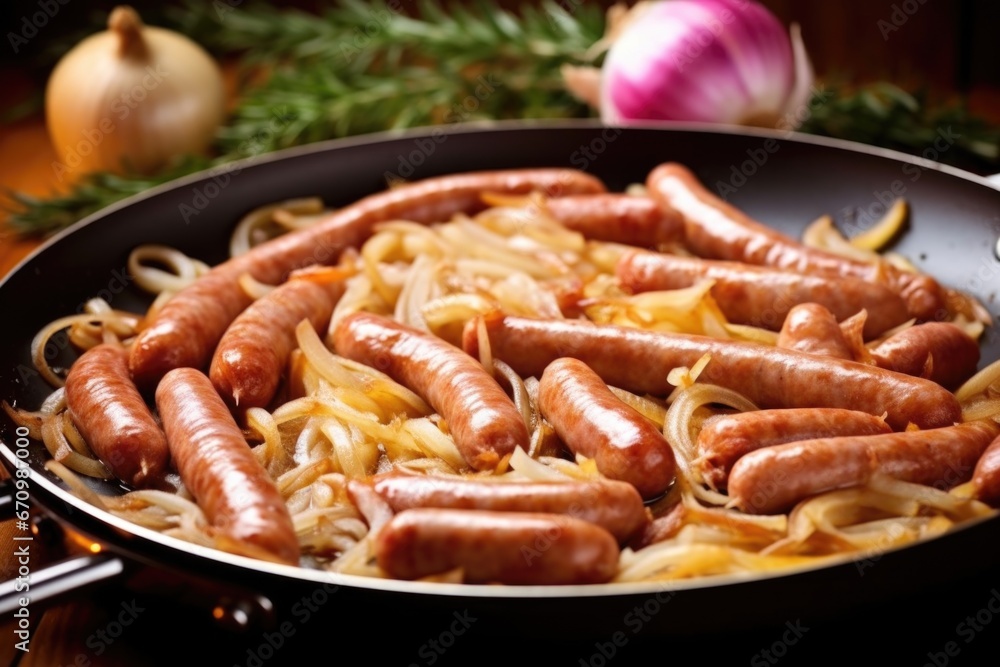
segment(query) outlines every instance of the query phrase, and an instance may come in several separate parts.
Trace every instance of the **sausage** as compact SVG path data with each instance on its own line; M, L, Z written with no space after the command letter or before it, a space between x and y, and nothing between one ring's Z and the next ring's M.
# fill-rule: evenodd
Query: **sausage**
M118 479L133 487L144 487L156 485L166 471L169 460L169 452L166 437L129 375L126 349L117 345L104 343L87 350L73 363L66 378L65 393L68 408L74 423L94 453Z
M724 314L731 322L778 330L792 306L805 303L818 303L829 309L838 320L847 318L865 309L869 315L865 324L865 336L873 337L910 319L906 304L899 296L887 287L851 277L804 275L791 271L727 261L721 261L641 251L627 251L620 259L616 267L616 274L623 286L634 292L686 288L708 278L715 281L710 293Z
M227 406L216 392L209 378L194 368L178 368L167 373L156 388L155 397L173 459L182 480L212 525L224 536L235 541L237 550L240 545L251 545L254 554L261 550L275 560L296 565L299 560L299 546L288 509L279 491L248 445Z
M427 401L446 421L457 447L469 465L478 470L494 469L502 457L509 455L518 447L529 450L529 434L520 413L500 385L477 360L453 345L433 335L404 325L384 316L359 312L344 317L337 325L332 337L334 346L338 354L376 368L411 389Z
M670 210L663 209L648 197L614 193L576 195L546 200L545 211L559 223L589 239L652 248L680 239L683 234L683 224L680 216Z
M664 436L656 426L613 394L602 379L583 362L569 357L554 360L544 370L538 384L538 409L570 450L594 460L599 471L608 478L629 482L645 500L661 496L674 480L676 466L673 451Z
M540 190L553 197L571 194L604 192L604 186L597 178L576 170L552 168L478 172L432 178L373 194L335 212L308 228L289 233L255 247L248 252L220 264L169 299L138 335L130 353L129 365L133 378L141 388L151 388L170 369L187 366L201 368L207 366L214 348L231 322L252 302L239 285L239 276L248 273L257 280L269 284L281 284L292 270L318 263L334 263L345 248L360 245L369 237L375 224L392 219L404 218L421 223L445 221L457 213L473 213L483 209L482 194L489 192L520 194Z
M949 489L970 479L977 462L987 447L1000 432L1000 426L989 420L957 424L942 428L857 437L853 436L808 440L759 449L744 456L733 466L729 479L729 494L741 509L754 514L770 514L787 510L800 500L825 491L866 484L873 475L879 474L914 483Z
M758 449L796 441L843 436L873 435L891 432L891 428L881 417L859 411L834 408L800 408L796 409L777 409L754 411L712 417L705 422L696 439L701 471L706 482L716 489L725 488L732 467L739 458Z
M791 308L786 316L779 333L776 343L776 347L854 361L854 354L836 317L825 307L816 303L802 303Z
M295 328L304 319L308 319L314 328L320 331L325 330L334 309L344 290L343 282L322 283L297 279L286 282L253 303L235 319L225 332L212 358L209 375L217 391L234 408L266 407L271 401L277 390L290 355L296 345Z
M956 325L944 322L930 322L912 326L889 337L871 351L871 357L878 366L905 374L928 378L950 389L955 389L975 374L980 360L980 350L977 342Z
M440 574L461 567L465 583L474 584L546 585L596 584L608 582L616 574L620 550L613 536L598 525L564 515L540 513L418 508L400 512L380 531L374 543L377 564L391 577L410 580Z
M686 245L697 255L708 258L729 260L793 270L802 274L818 274L859 278L874 283L882 283L897 292L905 301L911 316L922 320L939 319L947 312L944 290L931 276L906 272L884 262L872 264L850 259L822 250L806 247L798 241L752 219L742 211L720 199L705 188L687 168L677 163L664 163L649 172L646 183L648 194L664 208L676 211L684 220Z
M982 501L994 507L1000 507L1000 437L996 437L990 444L977 462L972 479L975 496Z
M417 475L383 474L375 477L373 487L396 512L421 507L566 514L599 525L609 531L622 544L641 530L650 521L650 515L636 489L630 484L613 480L576 481L570 482L493 482L470 479L436 477Z
M961 409L953 394L934 382L859 363L782 349L762 344L575 321L536 319L495 315L482 317L493 357L503 360L523 377L539 376L550 362L569 355L586 363L608 384L636 393L665 396L674 388L666 382L669 371L677 367L691 367L708 353L712 358L699 377L699 381L736 390L762 408L837 407L883 415L894 430L902 430L910 422L922 428L945 426L961 420ZM473 318L463 331L463 347L474 356L478 355L477 321Z

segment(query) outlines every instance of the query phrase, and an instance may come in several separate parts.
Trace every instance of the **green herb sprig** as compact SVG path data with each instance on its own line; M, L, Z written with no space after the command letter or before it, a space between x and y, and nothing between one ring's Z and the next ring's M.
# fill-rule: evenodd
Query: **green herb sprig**
M166 181L236 159L321 140L376 131L485 119L589 117L594 112L565 91L560 70L564 64L601 65L590 49L604 35L605 17L596 6L576 2L568 12L563 3L524 4L518 11L504 11L485 1L468 8L441 0L424 0L418 3L393 0L379 4L349 0L318 14L263 5L187 0L183 6L165 9L160 24L188 35L223 59L237 58L242 71L239 103L224 126L219 129L210 158L189 157L153 176L90 173L64 195L46 198L14 193L10 225L22 235L44 235L63 228L112 203ZM968 168L992 171L1000 170L1000 130L971 115L962 104L942 106L888 84L878 83L857 88L829 87L818 93L800 130L921 154L942 130L957 136L954 147L938 158Z

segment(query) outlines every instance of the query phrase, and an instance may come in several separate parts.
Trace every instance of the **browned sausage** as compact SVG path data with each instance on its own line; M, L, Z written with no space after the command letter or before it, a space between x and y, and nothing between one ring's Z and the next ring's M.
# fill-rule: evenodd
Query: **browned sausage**
M296 346L295 327L304 319L308 319L316 330L323 331L328 324L334 308L344 290L343 282L323 283L293 279L279 286L253 303L234 320L223 336L213 356L210 368L210 377L219 394L234 408L266 407L274 397L291 353Z
M333 334L333 343L338 354L378 369L420 395L445 419L456 445L467 463L475 469L486 470L495 468L502 457L510 454L519 446L527 452L529 445L529 434L521 414L499 384L476 359L466 354L460 349L431 334L414 329L384 316L361 312L343 317Z
M298 564L299 547L289 512L277 488L248 445L228 408L216 392L208 377L196 369L180 368L167 373L156 388L156 403L161 416L172 456L181 478L212 525L224 536L239 544L248 544L255 548L251 555L259 550L284 563Z
M378 565L391 577L410 580L440 574L461 567L465 583L473 584L548 585L590 584L607 582L616 574L620 552L615 537L597 525L568 516L556 514L419 508L403 511L390 520L377 536L375 550Z
M635 393L665 396L674 388L666 382L669 371L677 367L691 367L707 353L712 359L699 377L699 382L723 386L743 394L761 408L838 407L882 415L895 430L901 430L911 422L925 429L948 425L960 420L961 409L953 394L936 383L860 363L775 348L767 345L690 335L659 332L585 322L496 316L482 318L493 356L507 362L521 377L540 376L549 363L563 356L578 358L592 368L606 383ZM471 355L478 355L477 320L471 320L464 331L463 346Z
M524 194L538 189L552 197L574 194L603 192L605 188L598 179L579 171L553 168L478 172L427 179L374 194L341 209L306 229L290 233L255 247L245 254L222 263L171 298L136 339L129 360L133 378L140 387L149 388L170 369L187 366L201 368L206 366L216 345L229 325L252 301L239 286L238 278L246 273L267 284L282 284L292 270L314 264L335 262L344 248L360 246L371 234L375 224L392 219L404 218L421 223L444 222L457 213L474 213L483 208L482 195L489 192Z
M977 498L994 507L1000 507L1000 437L996 437L990 444L980 458L975 467L973 477L973 484Z
M764 410L717 416L706 421L699 433L696 442L704 478L713 488L724 489L732 467L740 457L758 449L796 441L843 436L872 435L891 432L891 428L881 417L859 411L834 408L797 408Z
M815 439L759 449L744 456L733 466L729 479L729 494L743 510L758 514L768 514L787 510L800 500L822 492L865 484L876 473L901 480L945 489L949 489L970 479L977 462L987 447L1000 431L1000 426L989 420L963 423L943 428L865 436Z
M578 195L546 200L545 209L558 223L590 239L651 248L656 248L664 243L680 239L683 234L683 224L681 218L672 211L663 209L650 198L616 193Z
M889 337L871 351L871 357L878 366L910 375L928 378L950 389L955 389L975 374L980 358L979 344L960 328L950 323L940 322L930 322L912 326Z
M816 303L804 303L795 306L789 310L781 327L776 344L777 347L842 359L854 360L854 354L836 317L825 307Z
M875 265L845 258L835 254L805 246L794 239L760 223L708 191L685 166L675 163L664 163L650 172L646 183L649 196L666 209L675 211L683 217L685 228L685 243L695 254L708 258L729 260L794 270L802 274L819 274L860 278L874 283L881 282L898 293L906 302L911 316L921 319L941 319L946 312L945 292L934 279L926 275L906 272L886 263Z
M624 542L641 530L651 518L640 496L632 485L614 480L604 480L564 482L492 482L479 480L398 474L378 475L374 480L374 488L396 512L419 507L425 507L566 514L601 526L614 535L620 542Z
M72 365L66 378L65 393L68 408L75 424L93 452L117 478L134 487L154 486L165 473L169 459L169 452L166 437L130 377L127 364L128 354L125 348L111 344L100 344L85 352Z
M570 450L594 460L599 471L608 478L629 482L645 500L658 497L670 486L675 476L675 459L670 445L656 426L613 394L603 380L583 362L571 357L553 360L545 369L538 383L538 409Z
M873 337L910 319L905 301L889 288L856 278L800 274L796 272L735 262L711 260L643 251L628 251L620 259L616 268L617 277L626 288L634 292L686 288L708 278L715 281L710 293L730 322L776 330L780 329L790 309L797 304L818 303L829 309L837 319L845 319L865 309L869 315L865 324L865 336Z

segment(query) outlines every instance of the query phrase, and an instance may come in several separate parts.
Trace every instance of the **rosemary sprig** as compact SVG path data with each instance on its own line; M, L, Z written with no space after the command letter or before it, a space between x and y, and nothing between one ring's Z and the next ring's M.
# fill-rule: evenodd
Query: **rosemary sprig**
M75 184L69 192L51 197L40 197L12 191L8 195L17 207L11 213L7 223L18 233L27 236L46 235L60 230L109 205L126 197L146 191L150 188L209 167L211 162L206 158L190 156L183 159L179 163L152 176L133 174L118 175L102 172L89 174Z
M971 114L961 102L945 105L932 105L926 91L911 94L890 83L878 82L853 91L841 86L828 87L814 98L810 116L799 129L803 132L846 139L920 155L926 151L931 159L981 171L997 170L1000 160L1000 128L992 126Z
M166 22L221 55L241 53L241 63L249 68L264 67L271 71L263 84L249 86L227 124L219 130L213 151L215 164L291 146L371 131L489 118L586 116L590 111L565 91L558 68L566 62L585 62L585 52L603 33L604 16L593 6L578 6L573 14L551 1L513 13L483 2L474 10L439 6L430 0L420 3L413 16L403 12L406 3L371 4L350 0L318 16L297 10L278 10L266 5L231 7L223 2L206 3L189 0L184 9L168 14ZM152 178L134 175L90 174L67 194L49 199L14 193L10 225L24 235L42 235L58 230L105 206L154 185L210 166L208 161L191 158Z
M553 0L537 5L526 3L515 12L502 10L484 0L470 9L444 0L390 0L386 4L346 0L318 14L261 5L187 0L183 6L165 8L161 24L188 35L221 57L237 57L246 74L239 104L216 138L211 159L190 157L154 176L90 174L66 194L49 199L13 193L12 227L23 235L42 235L58 230L124 197L215 164L314 141L376 131L482 119L587 117L593 112L566 92L559 69L565 64L599 64L588 52L604 31L605 16L595 6L575 2L572 13ZM954 139L952 147L934 157L966 168L992 172L1000 169L1000 131L970 114L963 105L933 105L925 94L910 94L890 84L878 83L851 90L843 86L827 87L813 100L811 116L799 130L921 154L945 131Z

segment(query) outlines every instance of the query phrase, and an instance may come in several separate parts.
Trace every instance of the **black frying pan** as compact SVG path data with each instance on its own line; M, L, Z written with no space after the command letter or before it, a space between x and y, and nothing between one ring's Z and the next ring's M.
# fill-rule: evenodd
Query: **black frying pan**
M283 647L283 654L332 641L330 635L361 638L377 628L373 657L425 664L507 650L528 660L526 637L560 648L555 664L604 664L646 642L658 651L698 649L706 659L731 654L742 663L766 664L794 650L818 659L858 645L842 636L866 636L896 659L922 664L955 640L966 656L1000 636L1000 613L967 643L955 624L988 606L1000 578L1000 518L980 522L944 537L898 550L868 554L837 565L753 580L734 577L683 583L554 588L445 586L343 577L263 563L193 546L127 524L72 497L43 467L44 449L38 442L20 449L11 422L0 421L0 455L10 469L18 448L28 455L32 501L73 530L103 546L103 555L66 564L64 571L35 572L37 602L75 586L120 575L130 582L209 580L258 610L272 608L262 619L293 624L297 639ZM910 228L894 247L947 285L971 292L993 310L1000 269L994 250L1000 230L1000 194L976 176L900 154L791 134L678 127L619 130L588 122L504 124L362 137L288 151L227 170L188 177L104 210L46 244L0 284L0 399L34 409L50 389L30 370L29 341L43 323L77 310L88 297L101 293L115 308L144 310L149 298L131 285L125 267L128 252L139 243L164 243L211 263L223 260L234 222L255 207L286 198L317 195L336 207L383 188L389 175L412 179L470 170L535 166L568 166L592 171L615 190L642 180L653 167L667 159L688 164L705 183L756 218L793 235L821 214L833 214L839 222L863 227L878 218L894 196L904 195L912 207ZM220 664L247 664L261 635L227 637L220 645ZM476 618L466 642L445 653L425 649L427 639L440 639L461 618ZM304 621L297 600L323 598L322 622ZM992 329L983 337L983 364L1000 357L1000 341ZM52 353L68 364L75 354L65 348ZM13 607L10 582L4 590L5 613Z

